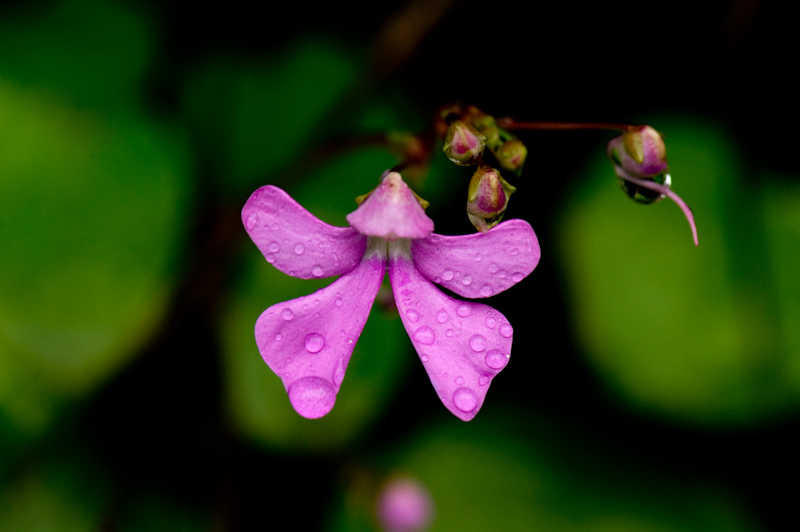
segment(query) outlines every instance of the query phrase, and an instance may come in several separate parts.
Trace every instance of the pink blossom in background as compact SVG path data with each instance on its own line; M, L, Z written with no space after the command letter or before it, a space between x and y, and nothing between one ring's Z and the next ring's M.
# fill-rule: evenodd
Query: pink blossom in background
M412 478L404 477L391 480L383 488L379 496L376 509L379 522L385 532L420 532L427 529L431 524L434 513L434 505L430 494L420 482Z

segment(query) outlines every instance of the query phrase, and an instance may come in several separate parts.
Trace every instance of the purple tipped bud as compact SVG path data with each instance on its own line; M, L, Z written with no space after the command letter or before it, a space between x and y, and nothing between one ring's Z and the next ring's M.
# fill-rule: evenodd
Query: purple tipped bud
M652 178L665 172L667 168L666 148L661 136L656 130L649 126L640 126L635 129L626 132L609 142L607 151L609 157L615 165L620 166L627 174L640 178Z
M386 484L380 494L377 506L377 515L383 529L388 532L420 532L427 529L431 523L433 515L433 504L430 494L420 482L411 478L397 478Z
M518 176L521 174L523 166L527 156L527 149L523 143L518 139L514 139L506 142L495 151L495 155L501 167L506 170L513 172Z
M465 166L476 164L480 159L484 152L486 138L474 127L460 120L455 120L449 126L445 140L443 150L449 159L456 164Z
M482 164L473 175L469 185L467 209L468 218L478 231L485 232L495 226L501 221L508 204L510 195L517 190L504 180L498 171Z

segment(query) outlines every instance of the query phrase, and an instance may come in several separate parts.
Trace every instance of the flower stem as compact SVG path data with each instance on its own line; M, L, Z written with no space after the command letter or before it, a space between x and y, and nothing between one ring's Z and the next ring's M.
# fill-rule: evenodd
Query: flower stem
M518 122L509 117L501 118L496 120L497 125L501 128L508 130L609 130L625 132L638 127L632 124L616 123L568 122Z
M645 180L627 176L624 179L641 187L655 191L667 196L675 202L680 207L688 221L691 229L695 246L699 245L696 226L693 214L691 208L674 192L668 187L649 180Z

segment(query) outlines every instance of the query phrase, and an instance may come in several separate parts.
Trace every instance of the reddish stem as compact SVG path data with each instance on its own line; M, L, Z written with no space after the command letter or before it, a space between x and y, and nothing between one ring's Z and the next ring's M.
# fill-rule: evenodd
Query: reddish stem
M501 118L496 120L497 125L501 128L508 130L611 130L625 132L639 127L631 124L618 123L566 122L518 122L509 117Z

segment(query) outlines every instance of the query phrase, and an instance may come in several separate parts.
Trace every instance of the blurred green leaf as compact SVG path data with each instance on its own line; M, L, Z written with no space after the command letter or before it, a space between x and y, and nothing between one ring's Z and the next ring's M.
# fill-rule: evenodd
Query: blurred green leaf
M401 383L407 367L416 359L400 319L375 306L356 346L334 408L330 414L318 420L308 420L301 417L292 409L281 381L262 360L254 339L254 326L259 315L272 304L302 296L329 284L331 280L301 280L289 277L269 265L252 243L248 242L246 261L223 321L223 331L228 399L234 423L247 437L269 446L295 451L335 449L358 438L366 426L378 416ZM305 181L292 192L297 201L320 219L335 225L346 226L345 215L355 209L354 197L375 187L383 170L391 165L391 158L386 152L362 150L335 160Z
M724 131L706 123L675 117L648 122L665 133L674 188L694 209L699 229L700 246L695 248L680 210L668 200L647 208L626 200L615 183L610 162L598 158L581 187L582 193L573 197L564 210L559 250L571 295L575 326L588 359L606 381L614 394L636 409L686 422L715 425L759 423L796 408L800 397L800 380L787 378L789 359L779 340L776 298L770 278L771 260L766 254L764 225L757 194L745 187L736 147Z
M23 441L40 433L64 405L62 401L84 394L116 369L147 341L165 311L186 227L190 170L185 136L179 131L158 125L141 113L104 115L79 110L52 98L52 93L42 93L0 82L0 276L0 410Z
M303 158L311 147L310 139L318 134L318 127L329 131L336 125L320 123L353 83L357 70L356 58L330 41L305 39L294 42L279 53L249 61L231 57L216 58L199 67L188 83L185 99L186 110L198 133L200 141L220 181L218 185L224 190L243 193L260 185L266 176L297 159Z
M54 90L78 105L105 108L131 104L141 90L141 83L153 53L153 31L144 15L130 4L97 0L63 0L52 3L19 4L14 10L6 7L0 21L0 78L13 79L24 85Z
M487 530L557 532L726 532L752 530L751 521L727 490L698 478L681 478L596 445L596 434L567 434L553 425L507 408L502 412L491 407L467 425L454 419L438 422L411 441L401 442L380 461L384 472L406 474L418 478L431 493L437 511L430 532L466 532ZM363 482L363 476L348 470L351 483L329 529L337 531L360 530L378 529L373 516L378 484Z

